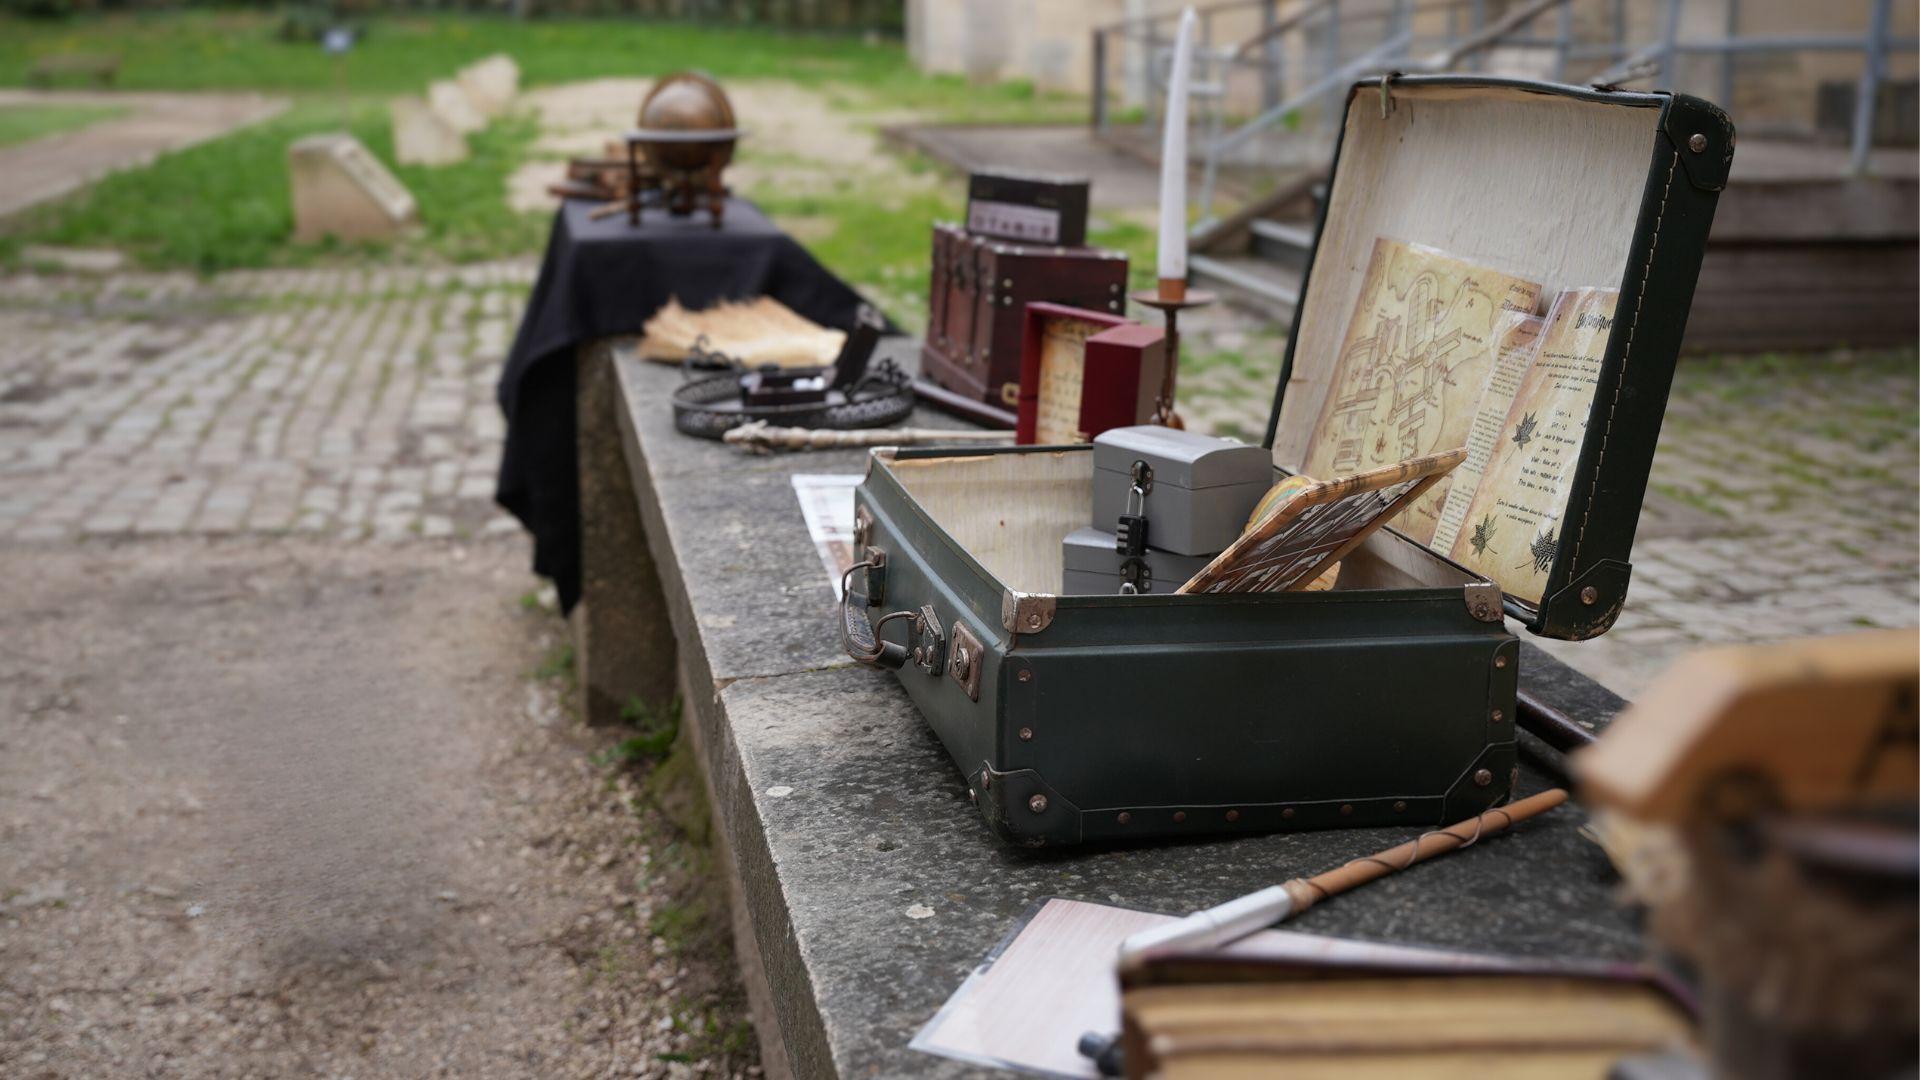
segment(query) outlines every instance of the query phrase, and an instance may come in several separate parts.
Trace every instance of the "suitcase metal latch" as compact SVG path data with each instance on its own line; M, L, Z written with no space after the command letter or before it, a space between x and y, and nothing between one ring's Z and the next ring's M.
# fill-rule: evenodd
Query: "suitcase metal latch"
M979 639L964 623L956 622L952 632L952 644L948 660L948 674L959 684L970 700L979 701L980 670L984 662L983 648Z
M913 620L910 631L911 655L914 663L929 675L938 676L944 671L946 660L946 636L931 604L923 606Z
M1120 572L1121 582L1119 594L1128 595L1150 593L1153 586L1153 578L1150 566L1141 558L1128 558L1122 564Z

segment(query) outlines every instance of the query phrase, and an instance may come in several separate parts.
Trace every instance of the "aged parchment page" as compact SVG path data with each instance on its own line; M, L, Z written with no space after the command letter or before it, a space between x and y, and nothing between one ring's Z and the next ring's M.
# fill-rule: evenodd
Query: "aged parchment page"
M1496 325L1503 311L1534 312L1542 285L1456 259L1437 250L1383 237L1376 239L1364 281L1301 472L1317 478L1340 477L1463 446L1494 365ZM1394 527L1424 545L1436 532L1450 478L1442 478L1395 518Z
M1043 445L1082 443L1090 440L1078 430L1085 370L1086 339L1107 327L1072 318L1055 316L1046 318L1042 338L1038 378L1035 430L1035 443Z
M1496 582L1508 595L1539 604L1556 551L1572 478L1584 440L1604 352L1612 330L1617 289L1570 289L1558 295L1544 325L1534 361L1523 377L1490 460L1450 554L1454 560Z
M1544 320L1541 316L1510 311L1503 313L1496 328L1497 347L1495 364L1469 430L1467 442L1468 458L1452 473L1437 528L1429 546L1441 554L1451 551L1485 470L1500 439L1506 417L1526 371L1532 361Z

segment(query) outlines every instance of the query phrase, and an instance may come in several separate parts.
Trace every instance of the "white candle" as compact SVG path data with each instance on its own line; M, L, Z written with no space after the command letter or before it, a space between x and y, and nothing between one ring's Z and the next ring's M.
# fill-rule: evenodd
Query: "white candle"
M1192 6L1183 10L1174 49L1164 119L1164 135L1160 189L1158 272L1162 296L1169 295L1173 281L1181 283L1178 292L1183 293L1187 270L1187 207L1186 188L1188 109L1192 40L1197 19Z

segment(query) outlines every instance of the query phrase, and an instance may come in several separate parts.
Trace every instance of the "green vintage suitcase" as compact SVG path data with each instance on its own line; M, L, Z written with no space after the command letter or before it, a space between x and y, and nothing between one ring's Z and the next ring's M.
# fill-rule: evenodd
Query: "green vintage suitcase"
M1626 596L1631 542L1713 209L1731 160L1733 128L1720 110L1685 96L1601 91L1508 80L1433 75L1355 86L1265 439L1280 477L1303 460L1374 236L1393 236L1562 287L1617 284L1620 293L1545 582L1537 596L1504 595L1492 581L1388 528L1345 557L1332 591L1239 595L1061 596L1061 538L1087 524L1093 469L1091 447L875 451L856 497L856 562L844 591L843 626L850 656L898 671L902 684L951 754L989 826L1005 840L1033 846L1110 839L1458 820L1508 798L1513 784L1518 644L1502 613L1539 635L1580 640L1606 631Z

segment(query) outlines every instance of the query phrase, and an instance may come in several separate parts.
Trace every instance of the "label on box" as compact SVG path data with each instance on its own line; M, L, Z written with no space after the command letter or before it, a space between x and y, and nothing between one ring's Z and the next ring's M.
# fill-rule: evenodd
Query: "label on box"
M1011 203L979 199L969 203L967 227L969 231L1036 243L1057 243L1060 235L1060 211Z

